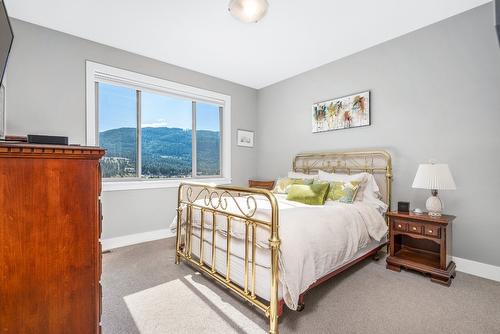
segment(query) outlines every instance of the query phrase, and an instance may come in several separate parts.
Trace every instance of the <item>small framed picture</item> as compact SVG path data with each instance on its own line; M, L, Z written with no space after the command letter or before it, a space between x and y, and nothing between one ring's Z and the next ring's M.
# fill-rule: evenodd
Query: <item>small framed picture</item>
M254 147L254 133L253 131L238 129L237 132L237 144L238 146L249 147Z

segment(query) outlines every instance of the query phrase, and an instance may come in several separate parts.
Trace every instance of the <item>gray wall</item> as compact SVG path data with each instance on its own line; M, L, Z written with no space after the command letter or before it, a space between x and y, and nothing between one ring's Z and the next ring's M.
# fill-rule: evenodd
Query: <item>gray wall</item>
M418 163L434 158L450 164L459 190L441 192L446 212L457 215L453 238L453 255L500 266L500 244L496 241L500 233L500 222L495 210L500 194L500 178L498 174L500 137L496 132L500 123L500 53L492 23L493 7L489 4L268 87L258 91L222 80L13 19L15 40L8 70L7 107L7 126L9 134L46 133L68 135L73 143L83 143L85 136L85 59L232 95L232 133L233 139L237 128L257 129L257 150L232 146L232 174L235 183L243 184L255 174L264 179L284 175L290 168L293 155L299 152L310 151L380 148L388 149L394 157L394 201L409 200L413 206L424 207L427 191L411 189L411 185ZM105 238L166 228L174 215L175 189L155 189L103 193ZM311 103L360 91L371 89L372 126L363 128L316 134L311 133Z
M410 200L413 207L425 208L426 190L415 190L410 187L418 165L432 157L449 164L457 185L457 191L441 191L446 213L457 215L453 233L453 255L494 265L500 265L500 217L496 211L500 195L500 176L498 169L500 162L500 51L493 27L493 9L491 3L462 14L265 88L258 92L258 177L265 179L283 175L290 169L293 154L304 151L341 150L372 148L384 148L392 153L394 160L393 204L400 200ZM315 102L346 95L364 90L371 90L371 106L372 126L362 128L315 134L311 134L311 105ZM320 47L313 52L322 52Z
M256 129L256 90L206 75L167 64L134 54L14 19L13 24L15 39L8 66L7 91L7 129L9 134L18 134L37 133L69 136L71 143L85 144L85 59L173 81L230 95L232 99L232 175L234 183L244 184L253 176L256 169L256 149L237 147L235 137L237 128ZM103 193L103 238L108 238L154 230L167 228L175 214L176 189L161 189L107 192Z

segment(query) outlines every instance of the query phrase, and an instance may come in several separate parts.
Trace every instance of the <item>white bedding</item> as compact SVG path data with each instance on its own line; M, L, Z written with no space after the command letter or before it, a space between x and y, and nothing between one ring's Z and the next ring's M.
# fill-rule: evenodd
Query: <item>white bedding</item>
M242 247L243 241L237 239L233 239L231 247L230 262L230 280L242 287L244 286L244 260L243 253L233 249L233 245L238 245L237 249ZM256 295L268 301L270 300L270 292L271 272L269 267L265 267L257 264L256 269L255 291ZM216 271L225 277L226 271L226 254L225 247L220 247L221 243L217 243L216 252ZM371 240L367 246L361 249L354 255L352 259L358 258L385 243L387 239L384 237L379 241ZM211 242L205 238L204 249L204 263L211 268L211 253L212 251ZM193 243L192 253L195 257L199 257L199 245L200 241L198 232L194 232L192 241ZM250 261L248 267L248 276L249 274L248 288L251 292L252 284L251 278L252 276L252 266ZM278 297L280 300L283 296L283 285L279 283ZM345 263L340 263L335 267L331 268L330 273L340 268ZM262 255L270 259L270 250L265 250Z
M353 258L359 250L365 248L371 240L379 241L387 234L387 227L385 221L375 206L368 203L358 202L350 204L330 202L322 206L312 206L286 200L286 195L275 195L278 201L279 211L279 236L281 241L279 257L280 280L282 289L281 293L288 307L296 310L298 302L299 295L318 279L331 272L335 268ZM269 268L270 261L268 241L270 235L268 230L258 227L256 240L258 247L257 262L260 266ZM256 196L258 210L253 218L270 221L271 209L268 201L265 197ZM244 239L245 233L244 224L233 222L231 226L231 235L235 238ZM216 223L217 235L224 238L227 232L225 217L217 216ZM205 214L205 238L211 238L212 220L212 214ZM236 205L232 200L228 200L227 212L240 213ZM201 221L199 210L193 210L193 224L199 226ZM238 247L235 242L230 253L243 255L243 246ZM246 208L247 202L245 197L236 198L241 208ZM225 243L217 240L216 245L223 248ZM196 203L203 204L203 200ZM192 245L197 248L197 243ZM185 221L185 209L183 221Z

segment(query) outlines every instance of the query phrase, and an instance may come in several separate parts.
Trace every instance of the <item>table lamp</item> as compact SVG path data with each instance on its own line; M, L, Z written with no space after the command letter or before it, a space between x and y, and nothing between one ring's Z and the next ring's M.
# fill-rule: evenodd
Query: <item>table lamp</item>
M427 189L431 190L431 195L426 202L426 208L430 216L440 216L443 209L443 205L442 202L438 196L438 190L455 190L456 186L449 168L447 164L439 164L431 163L429 164L420 164L419 166L412 185L413 188Z

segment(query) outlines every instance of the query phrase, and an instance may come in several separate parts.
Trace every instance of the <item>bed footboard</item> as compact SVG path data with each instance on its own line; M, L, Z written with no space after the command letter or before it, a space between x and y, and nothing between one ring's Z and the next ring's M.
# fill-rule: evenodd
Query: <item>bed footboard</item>
M269 190L231 186L218 186L195 183L181 183L178 190L176 250L175 261L177 265L182 260L193 266L202 273L221 284L263 312L269 319L270 333L278 333L279 302L278 298L279 276L278 258L280 243L278 231L278 206L275 196ZM269 232L268 246L270 250L271 277L270 286L270 300L268 301L256 295L256 262L257 232L259 228ZM231 250L232 232L235 228L243 232L244 238L244 284L241 285L231 280ZM216 235L221 229L219 221L224 220L222 231L226 236L225 244L226 262L225 272L216 269L216 258L217 254ZM270 215L259 215L257 210L262 203L270 209ZM205 242L211 241L211 255L208 260L204 255ZM199 243L193 245L193 235L195 227L198 232ZM199 222L194 221L195 211L199 212ZM193 252L194 247L198 247L197 252Z

